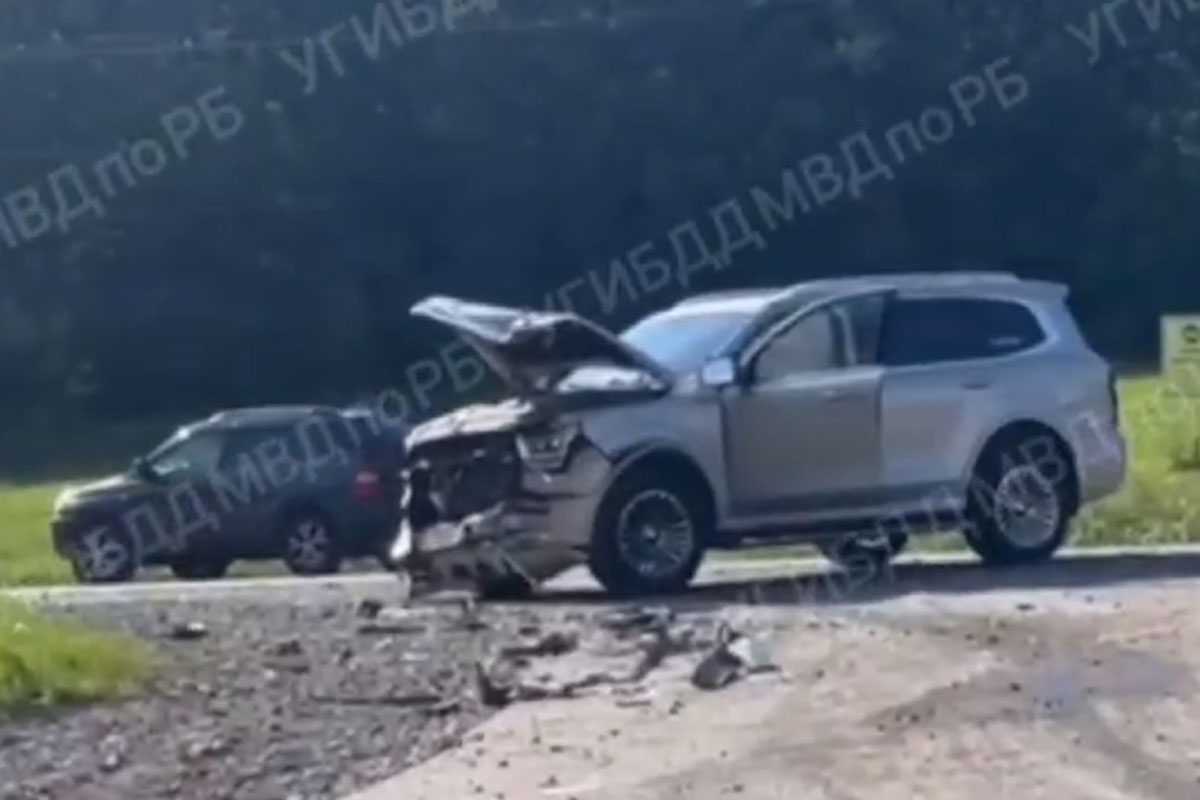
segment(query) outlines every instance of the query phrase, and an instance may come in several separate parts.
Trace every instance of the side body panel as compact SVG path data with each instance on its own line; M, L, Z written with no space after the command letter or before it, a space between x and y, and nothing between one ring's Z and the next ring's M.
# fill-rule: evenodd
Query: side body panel
M793 513L877 503L880 486L879 439L879 405L881 370L873 365L788 375L749 387L729 387L722 396L732 510L741 515Z

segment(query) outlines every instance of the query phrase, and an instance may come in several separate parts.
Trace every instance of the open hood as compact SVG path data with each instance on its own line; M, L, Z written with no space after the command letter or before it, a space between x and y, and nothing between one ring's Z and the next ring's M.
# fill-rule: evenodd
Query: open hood
M585 366L610 366L643 373L646 379L640 388L662 390L670 386L673 374L648 356L597 325L574 314L516 309L433 295L411 308L411 314L439 322L452 328L519 394L525 396L552 393L559 380L577 368Z

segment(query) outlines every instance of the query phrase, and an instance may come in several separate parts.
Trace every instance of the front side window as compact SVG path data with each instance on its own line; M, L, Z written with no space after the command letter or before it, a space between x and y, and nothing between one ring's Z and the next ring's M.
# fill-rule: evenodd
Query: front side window
M176 433L147 458L147 464L157 477L164 480L181 475L202 475L214 470L218 466L223 444L222 436L213 432L191 433L185 430Z
M1044 340L1045 335L1035 316L1022 304L1010 301L973 298L924 298L898 300L892 303L886 314L881 345L882 361L891 366L898 366L989 358L1009 355L1032 347Z
M831 369L842 365L836 316L830 310L822 309L805 316L774 338L764 349L757 359L754 372L757 382L767 382L796 373Z
M886 296L882 292L839 301L806 315L771 341L757 359L755 374L756 380L767 381L792 374L876 363L882 313Z

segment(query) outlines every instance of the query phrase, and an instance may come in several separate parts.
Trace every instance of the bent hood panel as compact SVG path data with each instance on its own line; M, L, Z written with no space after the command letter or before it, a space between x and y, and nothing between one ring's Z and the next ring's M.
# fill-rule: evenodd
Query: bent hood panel
M540 394L550 391L554 382L578 366L602 364L644 371L665 388L672 382L671 372L644 353L630 346L599 326L574 314L516 309L437 296L418 302L411 310L412 315L433 320L453 328L518 392Z
M537 406L521 400L511 400L496 404L479 404L467 406L426 421L414 427L406 439L406 445L410 452L429 442L484 433L495 433L516 430L526 425L534 424L546 417L546 413Z

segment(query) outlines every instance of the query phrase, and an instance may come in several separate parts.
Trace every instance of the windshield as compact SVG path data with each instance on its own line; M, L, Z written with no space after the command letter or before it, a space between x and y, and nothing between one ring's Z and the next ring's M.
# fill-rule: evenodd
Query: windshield
M645 353L659 363L676 372L685 372L697 370L731 340L751 320L751 315L743 312L726 312L728 313L661 314L648 317L625 331L621 336L622 340Z

